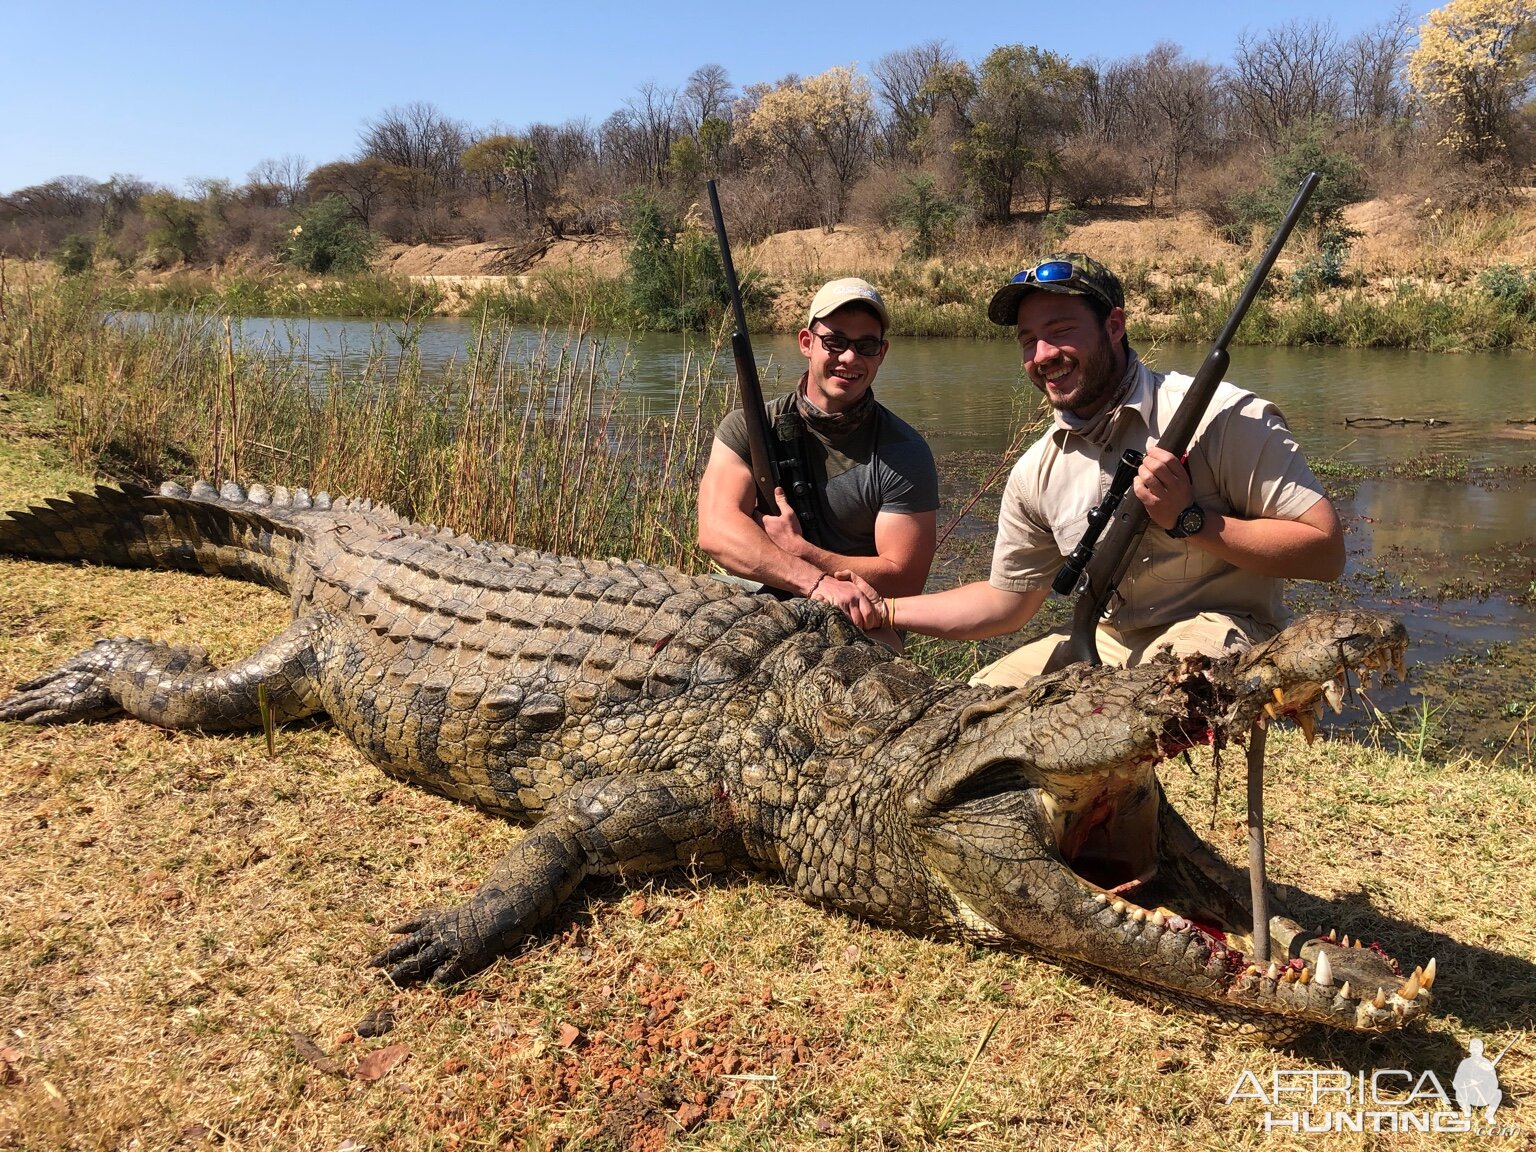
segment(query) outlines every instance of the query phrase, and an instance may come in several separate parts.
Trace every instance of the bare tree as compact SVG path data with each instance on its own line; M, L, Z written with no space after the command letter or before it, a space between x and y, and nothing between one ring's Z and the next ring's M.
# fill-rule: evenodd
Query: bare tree
M734 97L734 90L726 70L718 64L706 64L694 70L689 76L678 103L678 109L685 129L697 137L705 122L712 119L729 121L731 103Z
M1407 92L1402 80L1402 73L1408 50L1415 37L1407 6L1401 3L1387 19L1351 38L1343 48L1343 60L1347 86L1345 109L1349 118L1366 126L1375 126L1400 120L1407 115L1409 105Z
M1243 114L1249 132L1274 149L1291 130L1319 117L1338 117L1347 85L1344 64L1333 25L1314 21L1292 21L1257 36L1246 33L1240 35L1229 77L1230 90Z
M461 180L460 158L473 140L473 134L465 124L446 116L430 103L415 102L407 105L388 108L378 119L367 124L361 134L362 158L379 160L390 165L424 175L434 184L444 190L457 188Z
M310 167L302 155L286 154L281 157L264 159L254 166L247 175L247 180L253 191L260 189L270 189L270 198L274 205L280 207L294 207L302 202Z
M330 196L340 196L348 202L355 217L366 227L371 227L376 210L397 182L397 173L404 172L374 157L356 161L339 161L321 166L310 173L306 184L307 196L318 201Z
M1177 201L1181 179L1188 163L1207 143L1212 109L1215 99L1216 69L1209 64L1183 59L1180 47L1170 41L1162 41L1146 54L1142 63L1140 100L1146 104L1152 144L1162 155L1162 168L1172 201ZM1155 202L1154 188L1149 190L1149 203Z
M944 40L934 39L907 49L892 52L880 58L871 68L875 81L875 93L887 112L883 131L885 152L892 159L916 160L922 133L931 121L941 97L930 81L933 76L958 64L958 58Z

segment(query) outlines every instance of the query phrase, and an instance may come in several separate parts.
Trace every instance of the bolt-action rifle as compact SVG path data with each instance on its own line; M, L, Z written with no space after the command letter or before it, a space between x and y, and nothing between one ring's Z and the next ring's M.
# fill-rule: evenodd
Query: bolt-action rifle
M1058 645L1045 669L1050 672L1073 663L1101 664L1096 645L1096 629L1129 566L1150 520L1145 506L1139 499L1122 499L1132 484L1142 458L1142 453L1129 449L1122 458L1103 502L1089 514L1087 531L1056 576L1051 588L1059 595L1075 595L1070 638ZM1228 346L1298 220L1320 177L1313 171L1305 177L1274 238L1252 272L1243 291L1157 445L1179 458L1184 454L1230 363Z
M774 494L776 488L783 487L804 535L814 543L819 543L814 490L810 481L810 470L804 452L804 430L796 413L780 421L770 438L759 375L751 347L741 292L734 267L715 181L710 179L706 184L723 267L734 313L734 328L731 338L737 382L745 422L750 456L750 468L756 489L758 511L775 516L779 511Z

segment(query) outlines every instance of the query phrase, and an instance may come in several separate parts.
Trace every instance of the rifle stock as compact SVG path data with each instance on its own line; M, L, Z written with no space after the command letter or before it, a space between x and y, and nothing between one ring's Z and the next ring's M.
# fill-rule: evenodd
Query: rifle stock
M1138 499L1121 500L1076 585L1070 638L1059 645L1044 670L1053 671L1069 664L1083 662L1094 665L1101 663L1096 647L1096 629L1131 562L1150 520L1144 504ZM1228 345L1257 295L1318 182L1320 176L1313 171L1304 178L1291 205L1275 236L1252 272L1243 291L1156 446L1182 458L1230 364Z
M742 298L732 259L715 181L710 179L706 184L724 271L733 309L735 326L731 338L740 401L745 420L750 456L750 467L756 489L758 510L765 514L777 515L779 511L774 493L781 483L776 457L769 444L766 411L757 368L751 347Z

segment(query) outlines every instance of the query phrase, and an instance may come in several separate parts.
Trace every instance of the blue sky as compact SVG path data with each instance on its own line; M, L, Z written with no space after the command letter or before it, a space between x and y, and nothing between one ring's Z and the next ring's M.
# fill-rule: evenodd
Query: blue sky
M132 174L182 190L190 177L224 177L239 182L262 159L298 154L313 166L353 154L362 125L389 107L423 100L478 129L586 117L598 124L648 81L679 88L700 64L720 63L737 86L849 64L867 67L885 53L941 37L964 59L977 60L998 44L1031 43L1083 61L1141 54L1161 39L1173 40L1192 58L1226 64L1241 32L1261 32L1292 20L1331 21L1342 38L1377 24L1398 9L1397 0L1311 0L1263 5L1197 0L989 5L926 0L888 0L884 4L769 7L760 3L680 0L619 4L604 0L405 3L383 0L370 4L154 0L138 5L87 0L8 0L0 9L7 41L0 101L0 193L63 175ZM1419 0L1406 8L1415 25L1433 5Z

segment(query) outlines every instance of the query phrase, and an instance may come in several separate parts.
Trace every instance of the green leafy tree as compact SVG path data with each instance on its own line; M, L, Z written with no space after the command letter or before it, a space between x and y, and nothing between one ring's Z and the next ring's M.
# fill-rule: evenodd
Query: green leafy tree
M281 257L287 263L311 273L340 275L365 271L375 250L374 238L357 219L346 199L340 196L330 196L313 205L304 212L282 246Z
M1536 0L1453 0L1443 7L1430 12L1419 33L1419 45L1409 58L1406 75L1416 95L1435 117L1441 130L1440 143L1458 156L1478 163L1492 159L1507 149L1517 125L1519 109L1528 96L1536 60L1532 53L1536 28Z
M1318 121L1292 133L1283 150L1269 161L1266 182L1258 190L1238 196L1233 204L1233 220L1222 229L1230 240L1247 243L1255 226L1273 229L1281 222L1306 174L1315 170L1321 178L1303 214L1299 227L1316 235L1321 249L1334 249L1339 260L1358 234L1346 225L1343 213L1346 206L1366 198L1369 191L1365 172L1358 162L1331 142L1328 124Z
M139 201L140 209L152 224L146 239L146 246L158 261L178 258L187 263L195 262L202 255L203 243L202 232L203 212L200 204L183 199L168 191L161 190L145 194Z
M703 330L720 314L729 298L722 265L714 242L701 234L682 230L677 220L645 193L633 193L625 200L624 223L630 242L626 254L626 287L630 305L638 321L646 327L666 331Z
M1048 214L1064 148L1078 122L1079 97L1089 74L1057 53L1016 44L995 48L982 62L972 82L965 115L969 127L956 146L963 175L986 221L1007 221L1014 196L1031 176L1040 188ZM965 89L965 77L952 73L946 83Z
M925 172L907 176L893 203L895 219L913 231L913 238L906 250L908 254L922 260L934 255L951 236L956 222L962 212L962 205L943 195L933 177Z
M70 276L82 274L92 267L94 255L92 240L88 237L73 233L63 241L53 255L53 261L63 275Z

